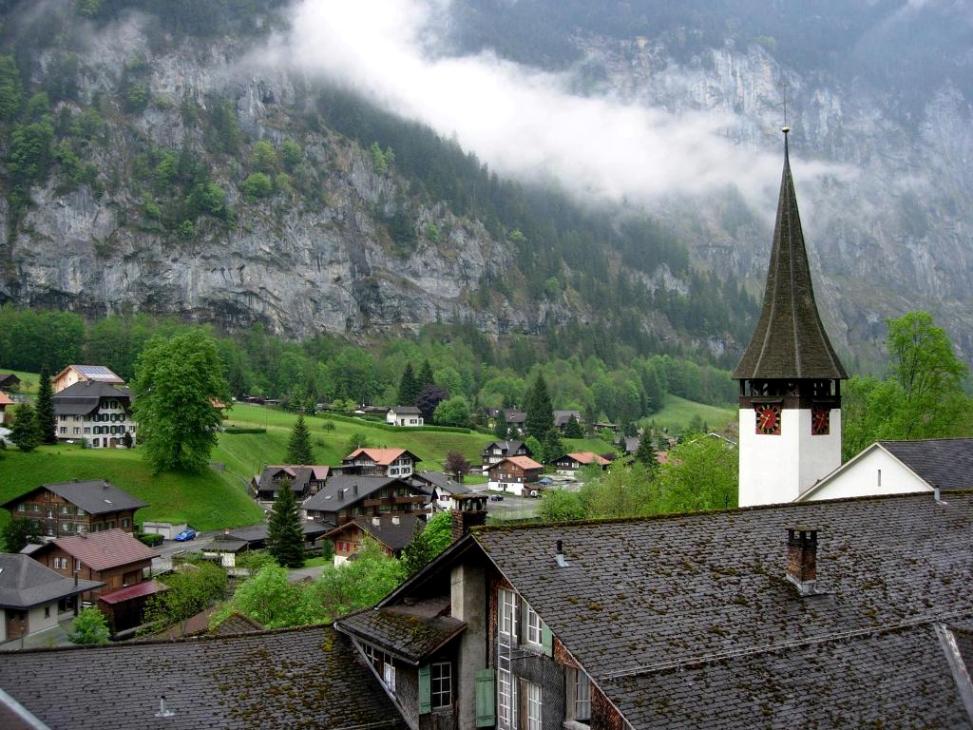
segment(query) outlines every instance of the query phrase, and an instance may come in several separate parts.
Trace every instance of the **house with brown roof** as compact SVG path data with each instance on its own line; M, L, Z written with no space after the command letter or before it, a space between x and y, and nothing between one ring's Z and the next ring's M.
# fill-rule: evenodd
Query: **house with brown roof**
M358 474L366 476L383 476L397 478L404 478L413 474L416 465L421 459L408 450L399 448L358 448L342 460L342 471L346 474Z
M46 567L24 554L0 553L0 643L16 640L55 627L60 619L68 618L75 611L78 595L97 589L102 585L96 581L70 579Z
M126 381L105 366L97 365L79 365L73 364L67 366L51 379L54 393L58 393L79 382L95 382L110 385L124 385Z
M544 469L543 465L526 456L512 456L505 458L489 467L488 472L488 487L521 496L537 496L541 488L537 483Z
M19 388L21 381L19 377L13 373L0 373L0 391L10 392L11 391L15 391Z
M973 561L973 492L952 493L946 505L927 494L772 506L743 510L582 523L482 527L471 532L372 608L336 620L335 625L371 663L402 716L414 728L518 728L803 727L809 723L832 727L970 727L973 719L969 679L973 666L973 603L967 580Z
M114 633L140 625L145 602L165 587L149 578L152 560L159 554L135 538L131 533L118 529L61 538L43 545L31 553L32 558L66 577L77 577L101 583L101 587L82 594L85 601L96 601L109 618L109 625Z
M324 486L330 472L330 467L326 465L272 465L264 468L260 474L253 477L251 481L251 488L256 500L273 502L281 485L288 484L298 501L302 500L316 493Z
M304 502L302 506L307 519L335 528L358 517L368 517L386 514L423 514L431 511L432 491L423 484L410 479L381 476L369 476L353 474L340 474L329 477L324 488Z
M55 538L63 536L96 532L117 528L127 532L133 532L135 522L134 515L138 509L148 506L146 502L133 497L107 481L101 480L52 483L40 485L0 505L10 511L12 519L25 519L34 522L42 538Z
M532 457L533 455L526 443L520 440L510 439L494 440L485 446L481 453L482 461L482 468L484 472L488 471L489 467L505 458L512 456L525 456Z
M611 464L610 460L600 455L593 452L571 452L560 457L553 462L558 475L573 476L581 469L588 466L595 466L605 469Z
M334 566L341 566L359 552L366 538L374 539L388 556L399 557L404 549L411 543L417 531L422 529L424 521L418 514L396 514L374 515L370 517L360 516L333 529L324 536L334 544Z

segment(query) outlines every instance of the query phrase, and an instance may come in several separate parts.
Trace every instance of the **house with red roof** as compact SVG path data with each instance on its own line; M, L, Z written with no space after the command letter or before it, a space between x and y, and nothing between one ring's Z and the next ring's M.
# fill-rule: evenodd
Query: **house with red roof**
M165 588L149 577L152 559L159 554L120 528L105 531L66 537L44 544L30 554L33 559L66 577L95 581L104 585L84 593L82 597L85 601L98 601L100 608L107 614L112 631L120 631L141 624L143 606L149 598Z
M358 448L342 460L342 471L346 474L356 474L366 476L383 476L397 478L411 477L415 470L415 466L421 459L408 450L399 448Z
M537 483L543 471L543 465L527 456L511 456L503 459L489 467L488 472L489 477L488 488L506 491L519 496L537 496L540 488Z
M575 475L578 470L588 466L597 466L604 470L611 464L610 460L593 452L571 452L560 457L554 461L554 465L558 474L569 476Z

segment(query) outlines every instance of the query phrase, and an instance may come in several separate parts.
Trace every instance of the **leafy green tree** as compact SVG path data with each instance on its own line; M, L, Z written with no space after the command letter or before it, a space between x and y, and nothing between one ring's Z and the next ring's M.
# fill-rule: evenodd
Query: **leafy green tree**
M273 146L268 142L264 140L260 140L254 144L251 157L251 164L256 170L264 173L271 174L276 171L278 163L278 158L277 153Z
M2 534L3 551L10 553L18 553L28 544L35 544L40 542L40 534L38 524L32 519L12 519L3 527Z
M554 522L584 519L586 515L585 506L581 494L560 489L548 489L543 492L539 512L543 522Z
M508 439L509 427L506 420L505 409L502 407L498 409L493 430L494 435L499 439Z
M289 483L281 485L277 492L268 524L268 549L282 568L302 568L305 561L304 544L299 507Z
M553 409L546 382L542 374L539 371L528 394L526 406L527 413L526 424L527 433L541 440L554 426Z
M367 437L363 434L359 432L354 432L349 438L345 445L344 453L347 455L352 453L359 448L367 448L369 445Z
M407 575L402 561L389 557L373 539L366 539L354 560L339 567L326 566L320 578L311 587L314 603L321 607L329 619L374 604L394 589Z
M425 527L424 532L432 549L434 556L437 556L452 544L452 518L450 512L439 512L428 520Z
M471 471L472 466L468 459L461 453L457 451L451 451L447 453L444 463L444 472L454 478L459 482L462 482L467 474Z
M401 561L407 576L415 575L419 571L435 557L433 550L422 524L417 522L415 533L411 541L402 552Z
M736 507L738 491L738 450L722 439L714 436L702 436L670 449L667 463L662 466L657 478L660 488L660 497L653 509L658 512L688 512Z
M580 439L584 437L584 435L579 422L573 414L565 426L564 433L565 438L574 439Z
M274 188L273 183L270 177L266 174L262 172L256 172L250 174L244 181L241 186L241 190L246 198L251 201L268 197L273 194Z
M30 452L42 443L42 434L33 408L29 404L25 403L17 406L11 426L10 440L23 452Z
M72 643L80 645L103 645L109 643L110 633L106 617L100 609L92 606L81 610L73 622L69 638Z
M22 84L19 70L12 56L8 55L0 55L0 120L8 121L14 119L19 112L22 101Z
M168 589L150 598L146 605L144 615L144 623L151 624L153 632L186 620L205 610L215 602L222 600L225 596L228 582L226 571L220 566L206 562L187 565L179 571L167 574L162 579Z
M411 363L407 363L400 380L398 391L398 404L408 406L414 405L418 397L421 387L415 376Z
M138 358L135 379L132 384L135 397L133 408L144 455L156 473L166 470L200 471L206 467L212 449L217 443L222 414L213 406L213 399L227 403L232 399L223 372L223 366L214 340L202 330L192 329L167 339L158 335L150 340Z
M471 414L469 404L463 396L455 396L439 403L436 407L433 416L433 422L439 425L457 427L464 427L469 426Z
M544 455L542 443L533 436L528 436L524 441L524 443L527 447L535 460L543 460Z
M52 384L46 368L43 368L39 376L39 387L35 410L37 422L40 431L42 444L57 444L57 436L56 417L54 409Z
M586 481L581 490L581 497L584 503L587 518L615 518L651 515L660 512L660 489L657 482L642 464L636 463L629 469L616 469L600 474L597 478Z
M238 612L251 618L267 628L280 628L320 622L327 618L322 605L312 600L311 592L300 584L290 582L287 570L276 565L267 565L238 587L233 596L211 619L211 626L217 626L233 612Z
M304 154L300 145L292 140L288 139L283 142L281 149L281 156L284 164L287 169L293 171L303 160Z
M299 414L297 419L294 425L289 439L286 458L288 463L302 465L313 464L314 460L309 430L305 422L303 414Z

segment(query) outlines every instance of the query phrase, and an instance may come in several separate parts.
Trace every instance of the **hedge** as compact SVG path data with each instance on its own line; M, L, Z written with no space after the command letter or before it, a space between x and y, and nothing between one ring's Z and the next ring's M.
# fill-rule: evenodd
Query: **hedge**
M252 427L230 426L224 428L223 432L229 434L262 434L266 433L266 428L260 427Z

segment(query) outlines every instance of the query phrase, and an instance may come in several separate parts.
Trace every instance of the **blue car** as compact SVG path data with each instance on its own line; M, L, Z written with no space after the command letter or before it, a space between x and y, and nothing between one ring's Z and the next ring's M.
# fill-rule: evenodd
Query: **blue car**
M197 536L197 532L193 528L189 528L178 533L174 538L175 541L183 542L193 540Z

